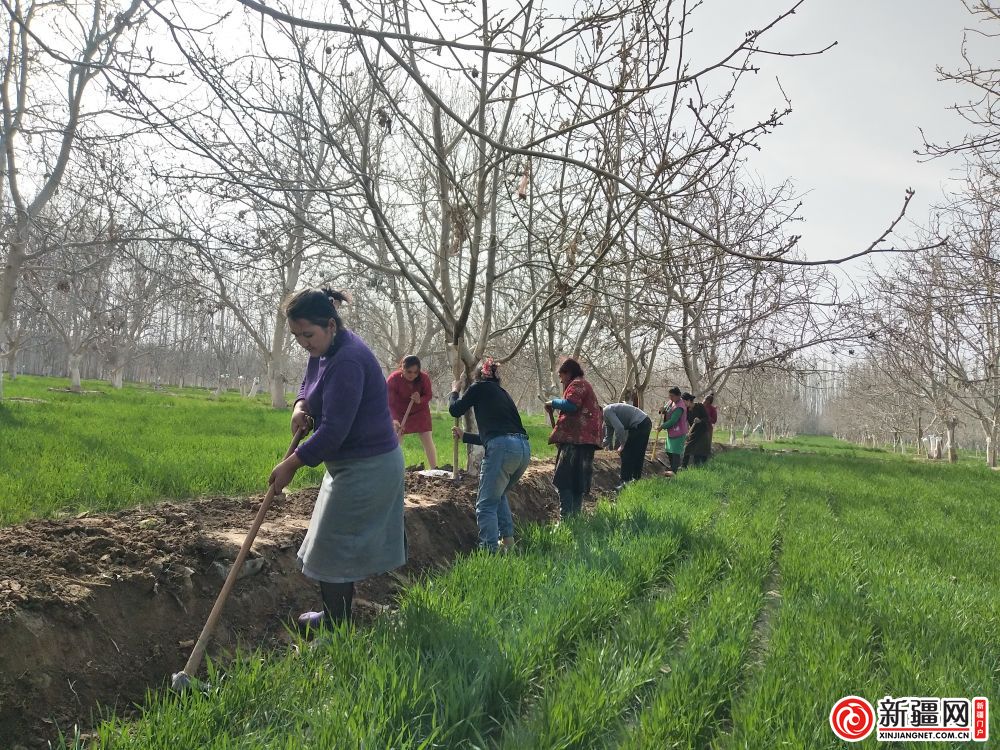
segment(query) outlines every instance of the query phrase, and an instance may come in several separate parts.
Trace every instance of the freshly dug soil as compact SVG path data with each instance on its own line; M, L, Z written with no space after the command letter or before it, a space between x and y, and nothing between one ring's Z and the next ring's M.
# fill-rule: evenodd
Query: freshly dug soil
M42 747L60 731L92 726L98 705L124 712L142 700L147 689L163 688L184 665L262 499L219 497L184 503L169 502L108 515L62 520L36 520L0 531L0 748ZM317 490L311 488L276 500L258 534L242 577L233 590L209 651L211 658L224 661L236 646L285 647L287 626L301 610L319 608L318 589L296 570L295 554L308 525ZM364 581L355 594L355 614L364 623L392 605L397 592L409 576L450 563L457 554L474 549L477 538L475 515L476 477L463 477L459 483L407 473L406 523L409 559L403 570ZM517 522L543 522L557 517L559 500L551 484L552 462L534 462L509 497ZM599 495L618 484L618 456L601 452L595 460L594 492Z

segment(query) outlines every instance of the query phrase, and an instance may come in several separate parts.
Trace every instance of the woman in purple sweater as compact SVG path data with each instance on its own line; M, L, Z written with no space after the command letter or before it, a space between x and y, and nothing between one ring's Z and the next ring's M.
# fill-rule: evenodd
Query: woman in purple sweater
M326 470L306 536L297 554L304 575L319 582L325 611L304 613L299 619L301 625L312 627L349 621L355 581L397 568L406 562L404 523L404 458L394 431L389 410L385 378L374 355L360 338L345 328L334 303L348 300L344 294L327 289L308 289L297 293L284 304L291 332L310 356L292 416L292 430L315 427L315 431L294 453L275 467L269 479L278 493L289 484L298 468L325 463Z

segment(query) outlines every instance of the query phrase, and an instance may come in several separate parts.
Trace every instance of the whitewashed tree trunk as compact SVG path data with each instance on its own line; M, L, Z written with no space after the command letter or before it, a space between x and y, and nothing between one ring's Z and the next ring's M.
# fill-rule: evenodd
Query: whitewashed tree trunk
M81 367L84 355L80 352L71 352L68 358L68 374L70 381L70 390L76 393L82 392L81 377Z
M957 420L952 419L947 424L947 441L948 459L949 463L956 463L958 460L956 436Z
M11 345L10 338L10 327L12 323L14 298L18 281L26 255L26 242L14 241L9 244L6 262L0 272L0 353L7 353ZM3 397L4 371L0 367L0 401ZM20 220L16 230L19 237L21 231ZM27 230L26 225L24 229L26 235Z
M998 447L1000 447L1000 424L993 424L991 430L987 432L986 441L986 462L988 467L995 469L998 467Z
M285 362L287 358L283 352L276 354L273 349L271 359L268 363L268 376L270 395L272 408L287 408L286 389Z

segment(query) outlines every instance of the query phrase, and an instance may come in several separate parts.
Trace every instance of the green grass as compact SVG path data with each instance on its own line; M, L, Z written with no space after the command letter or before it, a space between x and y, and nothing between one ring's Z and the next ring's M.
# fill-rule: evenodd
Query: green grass
M97 731L96 748L579 748L843 748L829 728L828 715L835 700L854 693L875 702L883 696L988 696L997 706L1000 669L1000 543L994 530L1000 525L999 477L985 468L917 463L810 439L792 444L804 453L729 452L671 482L650 479L629 487L614 505L601 503L593 516L550 527L523 528L520 552L507 558L475 554L404 592L399 613L364 632L336 632L325 646L302 654L245 654L223 672L212 671L208 693L153 695L138 722L110 718ZM921 749L954 747L947 743L920 743ZM880 748L872 735L857 747Z
M99 393L79 394L50 391L49 387L65 388L66 380L23 376L5 383L6 397L37 399L43 403L10 400L0 401L0 527L33 518L88 511L106 511L165 499L187 498L215 494L250 494L264 491L268 474L288 448L290 411L271 409L266 394L251 402L234 392L215 399L207 389L154 389L131 385L118 392L103 382L85 382L82 387ZM452 461L451 420L447 414L434 414L433 427L440 463ZM546 441L549 429L539 416L526 420L534 456L553 455ZM404 453L408 465L426 461L417 435L404 438ZM318 484L322 476L320 469L301 469L293 486Z

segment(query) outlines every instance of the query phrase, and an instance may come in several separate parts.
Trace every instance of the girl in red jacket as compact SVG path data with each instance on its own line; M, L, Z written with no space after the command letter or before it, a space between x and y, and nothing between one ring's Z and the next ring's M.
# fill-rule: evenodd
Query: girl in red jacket
M415 355L408 355L401 361L399 369L390 374L387 380L389 407L395 429L400 440L407 434L419 434L425 453L429 468L436 468L437 464L436 450L432 436L432 425L430 409L432 394L431 380L427 374L422 372L420 359ZM409 412L404 425L403 420L409 406Z

